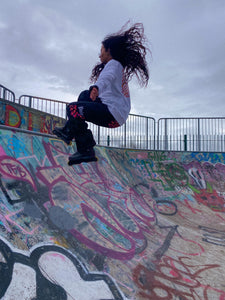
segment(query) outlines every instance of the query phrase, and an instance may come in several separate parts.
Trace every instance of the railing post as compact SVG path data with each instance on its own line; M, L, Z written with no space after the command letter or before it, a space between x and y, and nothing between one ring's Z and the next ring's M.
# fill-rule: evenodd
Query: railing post
M160 118L157 122L157 149L155 150L159 150L159 132L160 128L159 124L160 122Z
M146 149L148 149L148 117L146 117Z
M97 135L98 144L100 144L100 126L98 126L98 137Z
M127 144L126 141L126 122L124 125L124 147L125 149Z
M32 105L31 107L32 103L32 98L33 97L29 96L29 106L31 109Z
M198 117L198 151L201 151L201 147L200 134L200 120Z
M187 135L185 133L184 138L184 151L187 151Z
M156 140L156 122L154 118L154 125L153 138L153 150L155 150L156 143L155 138Z
M3 99L6 99L6 90L7 89L3 88Z
M168 150L168 142L167 129L167 119L165 119L165 142L164 147L165 145L165 150Z
M110 137L111 136L107 135L107 146L110 146Z

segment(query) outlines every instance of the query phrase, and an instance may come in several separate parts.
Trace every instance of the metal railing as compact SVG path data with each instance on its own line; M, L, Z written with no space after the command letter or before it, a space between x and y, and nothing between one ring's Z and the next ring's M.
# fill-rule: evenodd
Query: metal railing
M139 115L130 114L126 122L123 126L113 129L97 126L89 122L89 127L92 131L95 138L98 144L108 146L118 147L123 148L146 149L155 149L155 119L150 117L139 116Z
M160 118L157 123L154 118L138 115L130 114L126 123L121 127L112 129L97 126L91 123L88 124L96 140L97 144L102 145L125 148L174 151L195 151L218 152L225 152L225 117L183 118ZM28 95L19 96L19 100L15 100L15 94L0 84L0 98L15 102L34 109L66 119L66 110L67 102Z
M130 114L126 123L122 126L113 130L109 128L105 128L89 123L89 127L93 132L94 137L99 145L104 145L116 147L132 148L143 149L155 149L155 119L149 117L145 117L137 115ZM56 116L61 117L66 119L66 107L68 103L63 101L55 100L27 95L21 95L19 98L19 104L51 114Z
M225 152L225 117L211 117L207 118L206 117L202 118L163 118L158 120L157 145L158 150L184 151L188 151Z
M44 112L63 118L66 118L66 107L68 103L67 103L63 101L56 100L44 98L32 96L30 95L21 95L18 102L19 104Z
M4 99L10 101L15 102L15 96L14 92L10 90L2 85L0 85L0 99Z

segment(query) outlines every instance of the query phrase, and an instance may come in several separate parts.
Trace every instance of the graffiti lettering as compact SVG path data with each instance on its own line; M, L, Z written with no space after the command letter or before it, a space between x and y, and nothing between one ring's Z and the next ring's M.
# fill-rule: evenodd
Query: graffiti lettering
M210 290L216 292L218 297L217 299L221 299L225 296L225 292L221 290L217 290L212 287L208 285L202 285L199 280L201 279L200 274L207 270L219 267L215 264L202 266L197 266L197 271L193 272L192 269L193 266L184 262L190 260L186 257L181 257L177 260L170 257L165 256L159 264L155 270L148 270L145 266L141 265L137 266L134 270L133 274L133 278L137 285L139 289L138 295L143 298L151 300L160 300L162 299L167 300L174 299L175 297L186 300L191 299L197 299L197 290L200 286L203 290L203 294L201 299L210 300Z
M223 286L223 271L225 266L223 259L217 258L217 263L203 263L211 260L209 253L215 253L216 249L225 246L225 235L220 224L224 224L224 196L225 168L222 154L214 155L209 162L201 155L194 161L191 153L171 153L167 152L96 148L96 152L99 157L98 163L82 164L71 167L67 165L68 154L77 150L73 145L69 147L54 137L27 135L29 134L15 131L2 130L0 156L0 233L3 243L0 243L0 260L8 271L3 275L4 281L0 286L0 297L13 298L12 294L17 282L24 291L18 290L24 299L45 299L44 292L49 299L53 299L57 293L62 300L68 296L83 299L82 291L102 290L101 299L126 299L144 299L224 299ZM80 289L69 286L69 280L64 280L57 274L64 274L66 269L65 278L70 277L75 282L80 282ZM41 129L47 132L53 124L48 119ZM218 281L212 285L209 278L213 278ZM26 288L32 283L30 295ZM83 262L79 261L72 253L76 253ZM111 273L117 285L109 278ZM55 246L63 245L67 250ZM218 159L219 163L211 164ZM48 245L49 241L55 245ZM94 272L87 272L88 268ZM208 224L219 224L214 226Z
M91 273L87 269L76 257L61 247L46 245L37 246L27 254L27 252L19 253L0 239L0 246L1 272L4 271L4 279L0 283L0 297L11 299L17 296L21 299L27 299L48 300L59 299L63 300L70 299L82 299L87 300L94 296L95 299L116 300L123 300L124 296L118 289L112 280L108 275Z
M9 163L2 163L2 169L5 169L5 172L10 174L14 177L19 177L24 178L26 176L26 172L22 170L21 166L16 166Z

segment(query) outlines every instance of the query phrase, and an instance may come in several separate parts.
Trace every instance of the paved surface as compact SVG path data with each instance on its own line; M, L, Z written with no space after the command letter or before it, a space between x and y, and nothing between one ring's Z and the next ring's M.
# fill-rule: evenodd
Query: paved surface
M221 300L225 299L225 261L224 257L225 235L225 153L193 153L141 151L95 147L100 162L71 167L67 165L67 156L75 150L57 139L1 128L0 134L0 298L5 300L18 299L58 300L143 299L198 299Z

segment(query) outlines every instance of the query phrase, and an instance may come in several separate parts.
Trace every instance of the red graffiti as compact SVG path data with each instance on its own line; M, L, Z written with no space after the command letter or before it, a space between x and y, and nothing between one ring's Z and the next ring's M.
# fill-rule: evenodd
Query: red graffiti
M206 189L202 190L201 189L200 193L196 193L195 191L195 198L197 202L209 207L210 208L214 211L218 211L223 212L225 211L225 202L223 197L219 196L217 192L215 190L209 191Z
M196 299L204 299L201 297L199 297L197 289L200 287L203 291L203 295L205 300L210 300L213 298L209 298L209 291L219 294L220 298L219 297L216 299L225 299L225 292L220 290L215 289L208 285L203 285L200 280L201 280L200 274L209 269L216 268L220 265L190 265L184 262L190 259L186 257L181 257L177 259L165 256L158 265L155 270L147 269L144 265L139 265L134 269L133 274L134 283L135 282L139 289L138 296L143 299L154 300L164 300L179 299L185 300ZM197 271L192 271L197 269Z
M18 128L19 127L20 127L21 122L21 118L19 112L14 107L10 105L6 105L6 110L5 125Z

